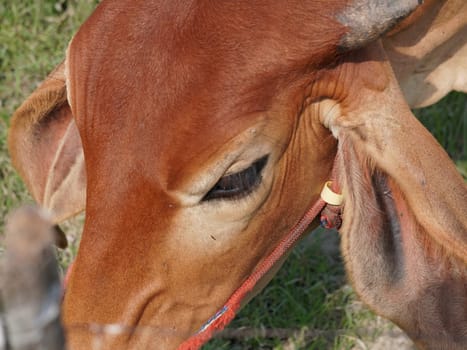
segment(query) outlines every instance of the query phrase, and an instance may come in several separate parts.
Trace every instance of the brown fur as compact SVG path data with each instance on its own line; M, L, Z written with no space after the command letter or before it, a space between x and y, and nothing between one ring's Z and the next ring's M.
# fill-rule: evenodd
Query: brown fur
M465 39L467 35L467 3L463 0L427 0L406 20L401 23L399 27L383 39L384 46L407 101L411 107L422 107L435 103L452 90L467 92L467 44Z
M378 45L343 55L339 47L343 35L352 32L335 19L349 1L250 1L222 2L200 1L103 1L71 42L68 57L68 96L86 160L86 221L81 244L64 303L64 317L71 349L89 349L93 334L81 331L83 325L117 323L147 331L128 333L106 339L106 348L146 348L156 344L158 348L175 348L214 314L317 198L323 184L329 177L336 153L346 200L343 233L343 250L349 275L359 294L376 311L396 321L422 346L434 348L440 344L428 337L431 332L447 331L442 342L454 346L462 330L445 318L462 320L461 309L446 307L441 301L446 295L465 305L461 289L466 277L453 268L463 269L466 244L465 206L467 189L449 159L410 113L382 49ZM202 198L222 175L240 170L266 154L270 155L259 187L245 198L203 203ZM368 243L385 241L396 205L402 208L410 230L398 251L415 250L407 264L386 245L379 250ZM417 280L416 271L438 268L432 279ZM416 291L402 309L394 302L408 290ZM434 299L439 307L424 313L419 309ZM389 187L396 201L387 201L380 191ZM442 163L443 175L436 170ZM362 271L369 264L374 270ZM436 288L429 300L430 288Z

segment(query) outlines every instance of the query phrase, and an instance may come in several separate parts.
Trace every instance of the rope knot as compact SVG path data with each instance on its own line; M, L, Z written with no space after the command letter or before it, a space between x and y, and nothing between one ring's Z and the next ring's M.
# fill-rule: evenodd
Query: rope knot
M336 192L337 190L337 186L333 181L329 181L325 183L321 192L321 197L326 203L326 205L321 212L320 217L320 223L323 228L330 229L334 228L339 229L342 224L342 211L343 195Z
M341 227L342 223L341 210L341 206L336 206L327 204L323 209L320 216L320 223L323 228L330 229L334 228L338 230Z

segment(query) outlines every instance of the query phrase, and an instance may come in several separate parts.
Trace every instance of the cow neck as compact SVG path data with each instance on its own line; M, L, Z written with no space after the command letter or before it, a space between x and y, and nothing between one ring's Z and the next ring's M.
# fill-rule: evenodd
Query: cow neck
M192 336L180 345L178 350L193 350L198 349L211 338L214 332L221 331L225 326L231 322L240 308L241 302L253 289L256 285L267 273L293 246L299 239L314 219L320 215L320 219L321 225L325 228L339 228L342 222L341 217L341 209L343 200L343 196L339 192L336 176L336 161L334 161L333 169L331 173L331 180L326 182L323 186L319 199L307 210L303 216L289 231L267 258L264 260L232 295L224 305Z

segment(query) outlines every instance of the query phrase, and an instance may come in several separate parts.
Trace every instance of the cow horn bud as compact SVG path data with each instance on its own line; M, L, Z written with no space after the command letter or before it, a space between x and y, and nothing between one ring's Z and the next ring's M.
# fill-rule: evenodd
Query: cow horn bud
M343 36L339 45L343 50L350 50L358 48L377 39L383 34L393 28L398 22L406 17L416 9L424 0L353 0L337 17L338 21L348 28L348 32Z

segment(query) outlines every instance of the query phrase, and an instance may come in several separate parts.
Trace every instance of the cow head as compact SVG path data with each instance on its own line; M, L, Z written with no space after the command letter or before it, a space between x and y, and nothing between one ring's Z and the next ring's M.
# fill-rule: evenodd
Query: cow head
M103 1L69 44L65 66L60 66L60 87L51 89L61 96L48 111L52 116L35 123L48 131L53 124L61 131L48 138L53 145L60 145L49 164L67 164L48 174L49 191L58 198L52 208L65 199L64 177L74 184L86 174L86 221L81 244L64 302L64 319L73 348L88 348L93 336L80 330L84 324L121 324L137 330L107 338L110 347L146 348L156 341L159 348L175 348L194 333L223 306L227 299L272 251L287 232L316 200L334 164L345 199L343 235L343 248L350 277L363 299L379 312L401 324L413 338L424 338L440 324L439 317L464 317L454 308L440 315L434 302L453 295L465 311L466 203L466 188L448 157L410 113L380 44L371 42L416 7L417 1L383 7L361 1L345 4L341 1L209 2ZM74 210L82 205L83 193L75 190L69 204ZM466 330L446 326L441 331L449 340ZM21 128L13 126L10 147L18 147L13 133ZM435 307L426 315L416 310L420 307ZM17 164L25 153L14 151ZM40 98L52 100L50 91Z

